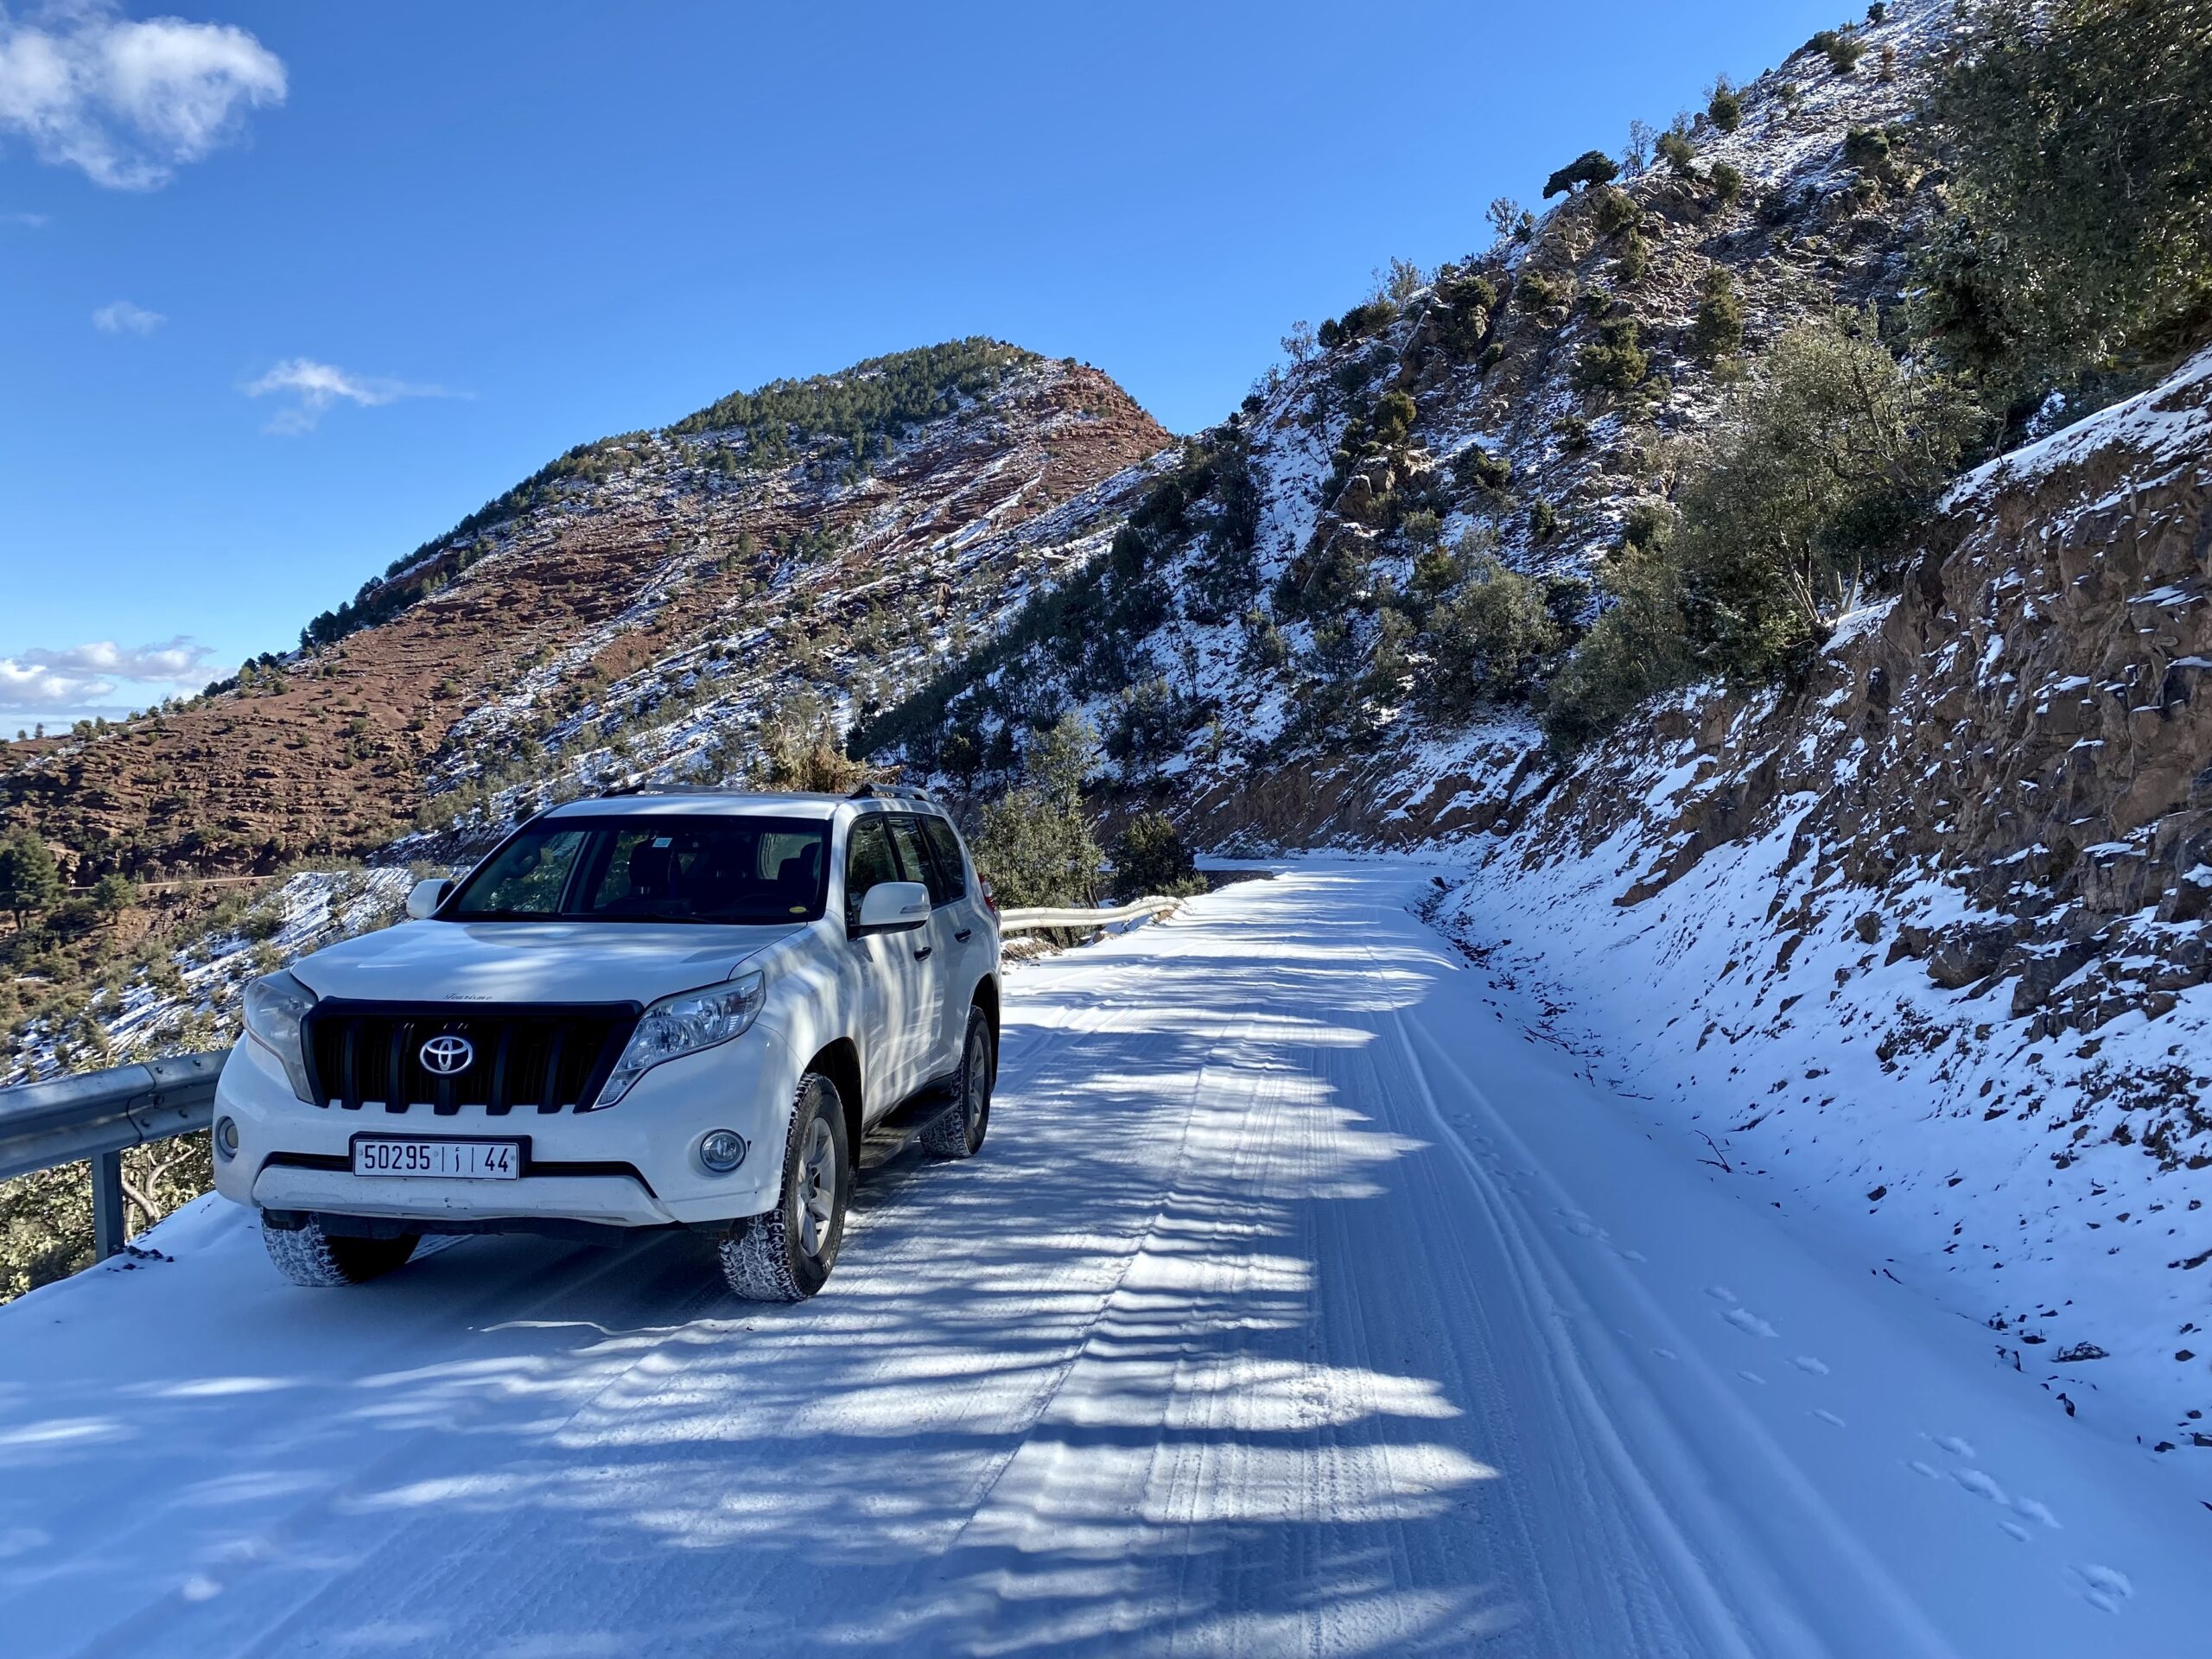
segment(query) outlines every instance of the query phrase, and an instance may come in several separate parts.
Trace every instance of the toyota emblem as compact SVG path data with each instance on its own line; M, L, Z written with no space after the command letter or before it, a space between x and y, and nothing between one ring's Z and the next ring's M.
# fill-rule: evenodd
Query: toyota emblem
M420 1062L432 1073L442 1076L453 1076L464 1071L474 1062L474 1052L472 1043L465 1038L449 1033L434 1037L424 1043L419 1052Z

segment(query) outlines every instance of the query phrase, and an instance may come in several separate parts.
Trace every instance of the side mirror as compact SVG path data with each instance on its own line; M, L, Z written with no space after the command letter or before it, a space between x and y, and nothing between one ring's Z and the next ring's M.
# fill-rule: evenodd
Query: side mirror
M416 884L408 895L405 909L410 919L423 919L431 918L454 888L455 882L446 879L428 879Z
M925 924L931 912L927 887L919 882L890 881L879 883L867 890L861 899L855 936L876 932L911 931Z

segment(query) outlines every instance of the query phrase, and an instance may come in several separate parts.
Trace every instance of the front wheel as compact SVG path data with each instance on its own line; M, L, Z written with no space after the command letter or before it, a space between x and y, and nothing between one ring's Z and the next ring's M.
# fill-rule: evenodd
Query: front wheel
M836 1261L847 1207L852 1166L842 1103L834 1083L819 1073L808 1073L800 1083L787 1136L780 1196L773 1210L737 1221L719 1248L725 1280L733 1294L747 1300L794 1302L810 1297L822 1288Z
M290 1282L304 1287L334 1287L360 1284L398 1268L410 1258L419 1241L416 1235L404 1235L391 1238L362 1238L327 1234L319 1218L309 1215L297 1228L281 1229L262 1223L262 1236L270 1260Z
M956 1087L956 1102L923 1130L919 1137L923 1148L932 1156L948 1159L969 1158L980 1149L988 1130L995 1067L995 1045L988 1020L981 1007L971 1008L963 1045L962 1065Z

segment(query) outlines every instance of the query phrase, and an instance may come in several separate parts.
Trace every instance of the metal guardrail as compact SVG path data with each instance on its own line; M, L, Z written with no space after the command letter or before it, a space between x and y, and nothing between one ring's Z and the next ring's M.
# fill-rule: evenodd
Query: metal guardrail
M1053 908L1037 907L1008 909L1000 914L1001 933L1055 928L1083 928L1107 926L1168 913L1180 907L1183 899L1163 897L1147 897L1116 908L1104 909L1084 907Z
M120 1159L124 1149L206 1129L209 1125L216 1084L229 1050L184 1055L0 1090L0 1180L84 1160L90 1163L96 1250L102 1260L120 1251L126 1242Z

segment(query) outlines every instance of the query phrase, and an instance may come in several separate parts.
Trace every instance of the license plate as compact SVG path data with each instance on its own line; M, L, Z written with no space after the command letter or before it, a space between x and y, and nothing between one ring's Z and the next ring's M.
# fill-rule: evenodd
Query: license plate
M352 1142L353 1172L355 1175L501 1180L519 1179L523 1170L522 1142L512 1141L469 1141L393 1137L360 1138Z

